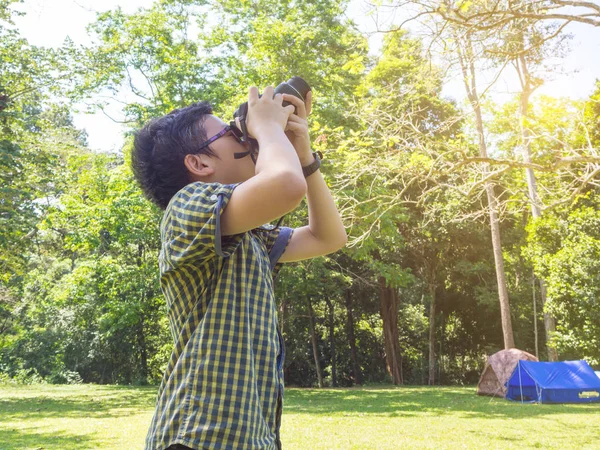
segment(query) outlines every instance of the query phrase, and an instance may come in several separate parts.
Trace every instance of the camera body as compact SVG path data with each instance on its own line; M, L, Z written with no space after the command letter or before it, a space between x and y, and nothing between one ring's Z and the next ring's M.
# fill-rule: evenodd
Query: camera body
M234 154L234 159L239 159L244 157L250 155L255 163L258 149L258 142L249 136L247 129L246 122L248 111L248 104L247 101L237 108L233 115L234 120L229 123L233 131L242 143L246 143L248 150L245 152L239 152ZM295 76L286 82L280 83L274 90L274 95L278 93L282 93L293 95L305 102L307 93L312 89L301 77ZM284 107L292 104L283 100L282 104ZM237 125L235 119L239 119L240 130Z
M311 89L307 82L298 76L295 76L286 82L280 83L274 90L274 95L279 93L293 95L304 101L306 100L306 95ZM245 117L244 111L247 111L247 102L239 106L234 113L234 120L237 118ZM284 101L283 104L284 107L290 105L291 103Z

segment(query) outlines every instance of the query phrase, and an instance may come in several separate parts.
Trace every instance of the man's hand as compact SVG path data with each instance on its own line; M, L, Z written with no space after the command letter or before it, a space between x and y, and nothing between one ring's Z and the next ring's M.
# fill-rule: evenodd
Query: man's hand
M295 149L302 166L306 166L314 161L311 150L311 145L308 127L307 117L310 113L312 104L312 91L309 91L306 96L306 103L299 98L289 94L283 94L283 100L295 105L297 113L289 116L287 124L285 128L286 135Z
M296 228L279 262L288 262L304 260L332 253L343 247L347 242L347 234L331 193L321 173L318 171L306 179L307 184L308 226ZM315 161L312 155L306 117L310 113L312 101L312 91L306 95L306 104L296 97L284 94L283 100L292 103L296 108L296 113L289 116L285 133L297 154L301 165L306 166Z
M253 86L249 88L247 126L248 132L260 142L262 136L267 135L271 135L274 127L278 128L285 129L287 123L290 115L294 110L291 105L284 107L282 106L283 98L281 94L274 95L274 90L273 86L267 86L264 91L263 95L259 97L259 92L257 87ZM239 120L235 123L239 123Z

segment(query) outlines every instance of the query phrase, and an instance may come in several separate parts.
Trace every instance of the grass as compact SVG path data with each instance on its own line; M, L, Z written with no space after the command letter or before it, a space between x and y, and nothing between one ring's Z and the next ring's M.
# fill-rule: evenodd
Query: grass
M454 449L559 448L587 449L600 448L600 404L574 405L550 405L522 404L476 396L473 388L439 387L377 387L349 389L285 389L282 441L285 449L410 449L417 448ZM0 450L17 450L142 449L146 432L152 416L157 387L143 387L82 385L76 386L32 385L28 386L0 386Z

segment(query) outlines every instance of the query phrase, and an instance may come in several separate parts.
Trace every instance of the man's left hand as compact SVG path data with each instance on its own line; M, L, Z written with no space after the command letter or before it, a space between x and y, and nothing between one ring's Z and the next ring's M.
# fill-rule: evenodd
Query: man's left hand
M292 144L296 151L302 166L306 166L313 162L314 158L311 151L311 145L308 127L307 117L310 113L312 104L312 91L309 91L306 96L306 103L299 98L289 94L283 94L283 100L293 104L296 108L296 113L289 116L288 122L285 129L286 135Z

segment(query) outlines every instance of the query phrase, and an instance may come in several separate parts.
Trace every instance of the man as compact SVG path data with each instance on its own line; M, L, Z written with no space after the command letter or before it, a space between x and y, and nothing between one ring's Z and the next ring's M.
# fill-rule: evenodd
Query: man
M239 138L238 130L214 116L209 103L201 102L173 112L149 123L136 135L131 167L145 195L165 210L160 226L162 246L159 258L161 288L166 298L174 348L160 387L156 409L146 440L146 450L181 449L269 449L282 448L279 435L283 394L284 342L278 327L273 289L273 276L283 262L297 261L331 253L346 245L347 236L331 194L318 168L321 163L311 151L307 119L312 103L312 92L307 93L306 102L287 94L275 94L269 85L260 98L256 86L249 89L247 128L250 135L258 141L258 155L250 155L246 146ZM296 229L262 226L296 209L305 195L308 201L309 225ZM283 100L292 104L284 108Z

